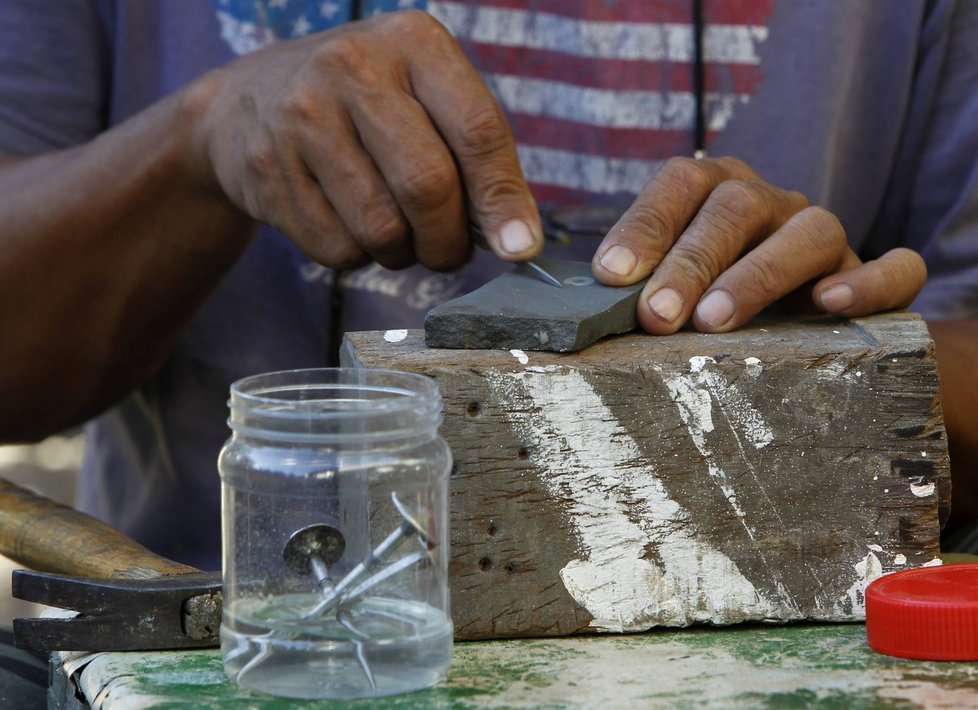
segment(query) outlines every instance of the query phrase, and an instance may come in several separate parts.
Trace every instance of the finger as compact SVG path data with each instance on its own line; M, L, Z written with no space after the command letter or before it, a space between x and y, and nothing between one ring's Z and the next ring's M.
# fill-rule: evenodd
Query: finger
M308 128L300 133L301 155L318 182L318 186L342 227L342 236L325 231L319 235L319 239L351 239L362 253L387 268L396 269L411 265L417 260L412 241L411 228L380 170L360 140L357 130L349 116L341 107L325 106L318 109L323 114L313 121L296 121L294 125L301 127L329 125L331 130L324 132ZM304 192L311 209L316 201L311 192Z
M924 285L927 275L926 265L922 257L914 251L904 248L897 248L885 253L879 258L829 276L818 282L813 290L812 297L816 306L832 314L847 317L861 316L877 312L909 306Z
M284 233L312 259L330 268L344 268L364 262L366 254L357 245L324 195L317 181L293 148L270 140L253 140L244 148L246 168L255 178L244 183L250 187L235 197L248 213Z
M373 257L364 250L361 244L348 229L345 222L325 197L318 181L307 173L301 177L297 176L289 180L290 188L289 193L293 206L292 212L297 216L296 220L282 229L310 258L319 263L334 269L352 268L369 262Z
M695 308L693 322L697 329L706 332L726 332L744 324L766 307L818 276L838 269L854 255L848 247L844 230L835 215L819 207L809 207L795 215L770 237L745 255L717 278Z
M537 207L524 179L512 134L502 111L483 81L446 29L422 12L426 20L411 28L415 47L425 47L424 51L416 54L411 65L410 80L415 92L457 162L474 220L482 227L494 252L502 258L513 261L525 260L538 254L543 246L543 234Z
M365 146L376 163L413 233L413 250L420 262L434 269L448 269L460 266L470 255L463 190L452 156L420 105L404 93L377 95L357 107L355 120Z
M775 233L797 212L808 204L802 195L777 189L762 181L728 180L719 185L712 193L681 237L660 262L643 291L639 315L651 332L662 333L674 332L688 320L698 301L720 276L746 254L756 245Z
M719 184L729 179L758 180L757 175L744 162L731 158L714 158L699 160L679 157L670 159L647 183L631 207L611 230L596 251L592 264L592 270L598 280L606 285L625 285L634 283L649 275L676 241Z

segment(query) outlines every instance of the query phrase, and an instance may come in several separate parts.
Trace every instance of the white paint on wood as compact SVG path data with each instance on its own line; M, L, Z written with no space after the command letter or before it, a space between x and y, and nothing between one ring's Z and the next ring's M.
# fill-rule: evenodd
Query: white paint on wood
M847 382L854 382L857 378L852 370L847 369L849 362L839 359L835 359L830 362L823 364L815 369L816 376L820 381L827 382L831 382L841 379Z
M581 558L569 561L559 573L568 593L593 616L591 627L608 631L638 631L658 625L680 626L698 622L728 623L769 617L775 607L760 595L731 559L697 537L686 510L671 498L656 474L653 465L580 373L570 368L544 373L527 370L518 373L487 371L493 393L517 434L532 447L534 463L543 470L543 482L554 500L564 502L579 540Z
M758 357L747 357L744 361L748 375L755 378L759 377L763 371L763 363Z
M837 612L841 618L865 617L865 590L868 584L883 574L882 565L878 557L871 551L854 565L855 578L852 584L842 597L837 607Z
M684 390L686 397L696 400L694 409L700 413L711 408L711 400L715 399L720 405L721 413L729 422L740 439L745 438L758 449L770 444L774 437L773 432L760 413L743 393L739 387L714 369L706 367L717 362L711 357L692 357L690 361L690 376L687 380L688 386L678 385L683 378L677 375L666 376L666 383L675 398L678 392L674 387ZM712 421L705 431L713 431ZM694 389L700 391L696 396L690 392Z
M729 382L722 375L707 368L707 364L715 364L714 358L694 357L690 359L690 376L664 372L661 367L656 366L678 409L680 415L695 446L706 462L710 476L718 485L737 516L743 520L745 516L734 488L725 472L715 460L712 449L707 442L707 434L714 432L713 403L715 398L720 405L720 415L727 420L740 443L745 439L759 449L773 441L773 433L763 418L736 386ZM754 532L745 521L745 527L753 540Z
M711 358L690 358L690 371L688 375L665 372L662 367L655 366L669 391L694 445L703 458L710 476L715 481L751 539L757 540L756 531L741 505L734 485L727 473L720 465L708 440L715 427L715 420L722 417L735 437L741 453L741 465L747 469L749 476L738 477L737 485L750 486L753 493L759 493L768 504L770 516L788 531L781 517L778 507L767 493L762 476L758 474L745 449L747 442L759 450L774 440L773 430L738 387L709 365L717 363ZM758 546L757 553L780 593L780 602L787 609L797 608L796 602L780 580L784 571L771 564L765 558L762 546ZM809 568L813 583L821 587L824 583L813 569ZM719 405L713 414L713 401Z
M398 329L394 330L387 330L384 334L384 340L389 343L395 343L403 341L407 336L409 332L405 329Z
M914 483L910 484L910 489L913 495L921 498L931 496L935 494L936 488L933 482L920 484Z
M902 566L907 563L907 559L905 555L900 553L895 556L893 561L895 565Z
M691 372L695 373L699 372L705 368L707 364L715 364L716 360L709 356L694 356L689 359L691 368Z
M511 349L509 352L523 365L527 365L529 361L528 357L524 351L519 349Z
M706 435L714 430L712 415L712 398L709 390L704 387L698 387L691 379L676 375L663 375L663 379L679 411L681 417L694 444L706 462L711 478L717 483L736 515L743 520L745 514L739 503L735 490L730 483L724 470L711 460L713 455L706 442ZM702 363L695 363L691 361L692 372L698 372L697 368ZM748 530L752 538L754 531Z

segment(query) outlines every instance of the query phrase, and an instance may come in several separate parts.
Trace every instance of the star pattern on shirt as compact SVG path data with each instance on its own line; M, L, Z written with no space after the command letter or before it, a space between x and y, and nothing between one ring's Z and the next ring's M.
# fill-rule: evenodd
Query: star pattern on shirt
M300 15L295 21L292 27L291 34L294 37L302 37L308 35L311 29L311 25L307 18L303 15Z
M341 9L341 6L337 3L330 0L326 0L321 3L319 10L321 16L327 19L333 19Z

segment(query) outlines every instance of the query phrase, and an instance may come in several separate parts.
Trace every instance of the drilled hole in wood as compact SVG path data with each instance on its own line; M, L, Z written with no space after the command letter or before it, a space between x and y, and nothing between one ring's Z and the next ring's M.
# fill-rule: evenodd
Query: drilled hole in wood
M479 560L479 567L481 571L489 571L493 566L493 562L489 557L484 557Z
M518 452L518 458L521 460L528 460L530 457L530 450L526 447L521 447Z
M458 475L459 471L457 464L453 463L450 470L450 477L455 477Z
M480 403L476 402L470 402L467 407L467 412L468 416L473 417L477 416L481 414L481 407Z
M506 563L505 570L510 573L516 572L518 569L518 565L515 561L511 561Z
M490 536L494 536L497 534L498 530L497 526L493 523L489 523L487 530L487 534Z

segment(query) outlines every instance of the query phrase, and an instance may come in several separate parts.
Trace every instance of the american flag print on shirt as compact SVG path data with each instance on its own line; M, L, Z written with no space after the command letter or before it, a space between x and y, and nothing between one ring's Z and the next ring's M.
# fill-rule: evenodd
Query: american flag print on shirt
M366 0L359 3L362 16L412 7L427 10L456 37L501 104L516 136L521 164L536 197L544 205L590 202L628 203L669 156L693 154L697 96L694 91L693 0ZM703 0L705 80L704 104L708 142L725 129L739 107L748 102L762 79L759 47L768 38L768 23L776 0ZM276 37L291 37L351 19L351 3L338 0L311 2L292 0L216 0L227 16L235 5L256 15L278 19Z

